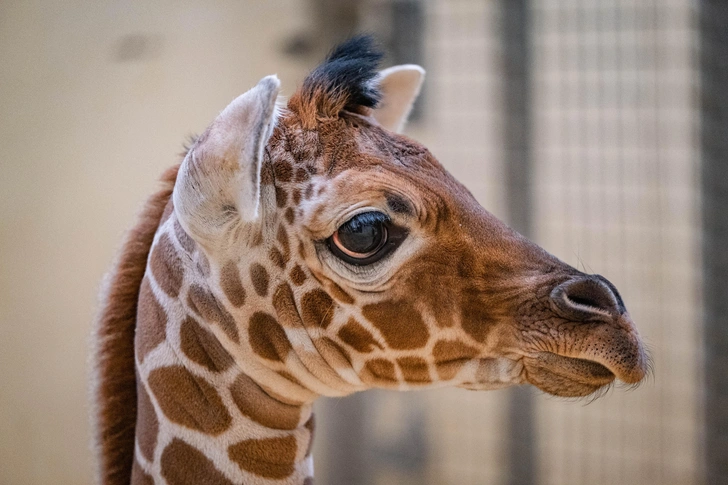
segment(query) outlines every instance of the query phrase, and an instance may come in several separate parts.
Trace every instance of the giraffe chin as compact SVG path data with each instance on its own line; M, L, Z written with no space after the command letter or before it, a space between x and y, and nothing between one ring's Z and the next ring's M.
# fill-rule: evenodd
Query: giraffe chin
M469 361L470 369L474 371L461 383L456 386L463 389L480 391L483 390L495 390L525 383L523 379L523 365L521 361L508 358L482 358Z
M616 377L608 368L601 364L590 360L568 357L548 352L541 352L532 357L524 357L524 366L526 373L526 381L547 393L561 397L582 397L590 395L611 384L615 381Z

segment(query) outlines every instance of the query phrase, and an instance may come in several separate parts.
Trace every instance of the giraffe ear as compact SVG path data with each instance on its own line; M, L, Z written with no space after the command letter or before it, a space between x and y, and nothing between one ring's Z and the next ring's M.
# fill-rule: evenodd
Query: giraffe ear
M255 222L258 218L260 199L260 175L264 149L275 125L276 117L275 101L279 92L280 82L276 76L266 76L254 87L231 102L213 122L188 152L181 166L173 194L175 211L183 227L200 243L213 242L227 228L237 224Z
M379 71L378 83L382 98L377 108L373 113L374 118L383 126L392 131L401 132L405 124L422 85L425 73L424 69L417 65L408 64L395 66Z

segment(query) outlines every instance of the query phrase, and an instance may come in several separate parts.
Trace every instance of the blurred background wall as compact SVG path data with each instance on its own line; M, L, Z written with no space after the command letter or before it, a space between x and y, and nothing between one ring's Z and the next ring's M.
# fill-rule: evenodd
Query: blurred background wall
M199 132L232 99L269 73L278 74L288 95L333 43L360 29L376 33L388 49L387 63L417 62L428 69L426 86L407 133L425 143L485 207L570 264L608 277L619 289L651 350L655 376L635 391L614 390L594 402L556 399L530 389L477 393L451 389L403 394L376 391L318 403L317 484L728 484L728 237L728 68L727 7L720 2L671 0L601 2L597 0L269 0L265 2L72 0L0 2L0 484L91 484L86 395L87 336L95 310L97 288L135 214L163 169L176 161L186 135Z

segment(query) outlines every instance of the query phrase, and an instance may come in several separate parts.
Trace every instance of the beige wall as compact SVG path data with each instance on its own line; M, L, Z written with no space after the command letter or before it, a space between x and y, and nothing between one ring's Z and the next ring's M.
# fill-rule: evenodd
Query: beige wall
M298 1L234 2L163 1L143 2L73 0L58 2L25 0L0 2L0 318L0 484L89 484L92 475L88 439L86 383L87 336L94 313L98 283L108 268L124 232L163 169L175 162L186 134L198 132L232 99L267 74L278 73L288 94L309 65L296 65L279 57L278 46L305 20Z

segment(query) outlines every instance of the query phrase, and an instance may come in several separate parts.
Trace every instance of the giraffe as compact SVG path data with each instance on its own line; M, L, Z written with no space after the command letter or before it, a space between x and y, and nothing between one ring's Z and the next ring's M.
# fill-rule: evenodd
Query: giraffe
M342 43L306 79L285 105L277 103L280 83L275 76L265 77L253 88L233 101L189 147L181 164L165 172L162 190L150 199L125 244L105 289L102 309L95 328L95 364L92 399L100 484L313 484L313 403L319 396L342 396L372 388L406 390L453 386L481 391L528 383L557 396L587 396L617 380L634 385L644 379L649 363L638 333L616 288L602 276L584 274L554 257L485 211L422 145L399 134L425 75L421 67L408 65L376 71L382 55L366 35Z

